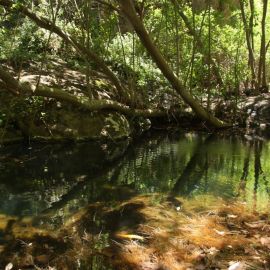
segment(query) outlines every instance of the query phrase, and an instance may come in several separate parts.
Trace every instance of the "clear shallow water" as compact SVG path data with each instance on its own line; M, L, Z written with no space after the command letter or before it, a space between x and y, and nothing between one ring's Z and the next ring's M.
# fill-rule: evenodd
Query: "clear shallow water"
M207 196L218 197L233 201L239 199L247 203L250 209L261 211L269 210L270 202L270 141L249 141L236 136L187 133L183 134L175 133L166 134L162 133L147 134L128 147L126 142L108 145L92 143L55 145L8 146L0 148L0 254L7 242L7 226L4 222L11 217L21 221L26 217L43 217L36 219L32 225L50 230L60 228L68 219L72 217L87 205L94 205L98 202L114 207L127 200L139 194L165 194L190 198ZM113 232L121 228L130 228L137 222L141 222L128 209L126 214L107 217L107 225L94 214L82 229L82 233L86 232L99 236L95 246L108 247ZM102 257L97 256L91 259L91 268L88 263L78 262L78 269L112 269Z
M139 193L168 193L179 196L193 196L207 194L228 198L241 198L256 210L269 209L270 181L270 141L249 141L231 136L200 135L192 133L176 134L154 134L143 137L140 141L129 147L125 155L121 156L126 148L126 144L110 145L98 145L93 143L64 145L51 145L16 146L1 148L0 173L0 213L14 216L37 215L43 212L65 210L65 214L74 212L79 208L93 202L100 201L118 201Z

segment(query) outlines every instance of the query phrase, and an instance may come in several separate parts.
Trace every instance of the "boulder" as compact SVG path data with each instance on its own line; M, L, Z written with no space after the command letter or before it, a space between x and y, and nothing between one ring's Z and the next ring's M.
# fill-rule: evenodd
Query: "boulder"
M103 112L91 113L83 111L65 108L61 108L58 110L47 111L43 113L43 117L38 116L36 119L19 119L19 125L25 136L35 139L54 140L73 140L77 141L94 140L120 140L128 138L131 134L131 130L129 122L125 116L117 112Z
M246 104L246 105L245 109L247 114L246 124L249 133L255 133L262 136L270 137L270 94L262 94L262 95L254 97L249 98Z

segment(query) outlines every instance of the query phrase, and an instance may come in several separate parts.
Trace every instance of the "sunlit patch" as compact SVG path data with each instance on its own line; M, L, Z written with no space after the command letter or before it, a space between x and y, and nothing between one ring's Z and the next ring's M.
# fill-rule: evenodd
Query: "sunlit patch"
M263 223L264 228L268 228L269 219L262 215L249 212L244 204L240 203L228 203L221 199L217 199L207 196L203 196L190 200L179 198L183 204L182 211L178 212L161 196L160 202L153 202L153 198L145 196L140 196L133 199L137 202L141 200L144 203L145 207L137 211L144 215L145 222L139 225L137 231L130 232L130 235L140 235L145 237L143 238L125 239L126 241L118 243L119 249L117 264L123 265L131 265L135 269L209 269L213 267L216 269L227 269L236 265L230 262L237 260L241 266L252 265L255 267L263 267L269 258L268 253L267 246L270 242L268 237L262 238L257 236L270 234L261 228Z

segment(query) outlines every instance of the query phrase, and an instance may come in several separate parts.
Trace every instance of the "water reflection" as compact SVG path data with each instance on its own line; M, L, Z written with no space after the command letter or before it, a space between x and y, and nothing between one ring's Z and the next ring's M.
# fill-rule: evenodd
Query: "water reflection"
M228 198L240 197L255 209L260 210L266 209L269 205L269 184L270 164L268 159L269 147L269 142L257 141L248 141L243 138L237 137L208 135L187 134L182 135L152 138L144 144L134 148L132 152L125 158L129 159L123 164L122 169L114 183L123 183L134 188L140 193L159 192L164 192L184 196L193 196L206 194Z
M268 159L269 149L269 142L259 141L248 141L242 138L227 136L219 136L204 134L163 134L159 133L146 136L136 143L129 147L125 155L123 154L127 147L126 143L111 146L94 144L35 146L30 150L26 147L15 148L11 147L2 149L0 172L0 213L17 216L36 215L50 213L55 215L54 224L60 224L65 216L75 212L81 207L96 201L120 201L139 193L153 193L157 192L168 193L172 195L191 196L206 194L228 198L240 197L255 209L260 210L269 208L269 185L270 164Z
M144 221L143 217L136 214L133 210L143 206L137 202L123 206L122 202L134 198L139 194L149 194L154 202L163 192L167 201L175 206L175 196L183 196L190 203L189 197L204 203L198 198L219 197L231 200L240 199L246 202L252 210L269 210L270 174L269 151L270 145L268 141L248 141L240 137L224 135L198 134L193 133L181 134L177 132L168 134L161 133L149 134L129 146L127 142L117 143L111 145L94 143L61 145L48 145L16 146L1 148L0 167L0 268L4 267L16 252L25 248L17 239L33 241L33 250L38 250L38 253L27 251L37 262L46 255L62 258L67 253L71 261L77 265L66 269L112 269L108 260L98 252L109 246L116 231L130 229ZM63 228L73 245L68 245L62 237ZM42 230L46 233L36 240L36 230ZM87 206L86 214L82 215L82 210ZM55 231L61 236L55 239ZM83 259L72 260L78 256ZM20 257L25 258L23 252ZM82 246L85 253L81 252ZM97 250L97 254L91 253Z

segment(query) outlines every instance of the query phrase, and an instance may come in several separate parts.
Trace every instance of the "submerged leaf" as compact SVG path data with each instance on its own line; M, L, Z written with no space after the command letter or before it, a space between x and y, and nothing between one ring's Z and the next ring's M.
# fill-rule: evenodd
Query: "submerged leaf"
M13 268L13 264L12 263L8 263L5 268L5 270L11 270Z
M128 234L118 233L116 236L120 238L135 240L143 240L145 239L141 236L133 234Z
M244 263L240 262L236 262L232 264L228 269L229 270L244 270L245 268L245 267Z
M253 223L244 222L246 223L244 224L250 228L254 228L254 229L258 228L262 228L265 224L264 222L251 222Z
M226 235L226 232L217 230L218 229L214 229L214 230L218 235L222 236Z
M260 240L261 244L269 248L270 250L270 237L262 237Z
M226 216L229 218L236 219L238 216L237 215L229 214Z

